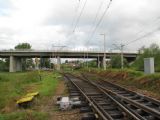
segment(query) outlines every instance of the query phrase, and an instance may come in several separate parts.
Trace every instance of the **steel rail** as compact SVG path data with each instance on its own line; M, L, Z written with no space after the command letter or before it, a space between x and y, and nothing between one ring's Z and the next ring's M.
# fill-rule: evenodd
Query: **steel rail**
M119 102L106 92L105 91L103 88L101 88L94 83L89 81L87 82L89 82L96 87L98 87L96 88L100 90L111 99L123 110L131 116L136 120L141 120L139 118L127 109L125 108L127 107L125 107Z
M140 119L135 115L127 109L116 100L102 89L98 87L93 83L88 82L90 81L85 81L87 82L91 85L95 87L96 87L96 89L100 91L106 96L114 102L117 106L118 107L124 112L128 115L126 116L128 116L136 120L142 120ZM98 110L99 113L102 113L103 111L103 114L107 114L107 118L110 120L114 120L114 118L110 117L109 113L105 113L107 112L105 111L100 107L98 105L94 99L93 97L89 97L86 95L87 94L83 92L83 88L80 88L75 82L70 79L70 80L83 94L92 105L95 106L96 110Z
M111 85L111 86L119 89L124 90L127 92L128 92L138 95L138 96L143 98L149 101L150 101L155 104L159 106L160 106L160 101L157 100L148 96L146 96L142 94L132 91L121 86L115 83L113 83L109 81L107 81L103 78L99 77L99 80L104 82L103 86L104 85L106 84L106 83ZM84 75L86 74L82 74L82 75L85 79L89 79Z
M119 87L121 86L116 86L116 85L107 81L104 81L107 83L102 82L98 81L99 82L95 81L93 82L92 80L92 82L104 90L111 95L120 100L123 105L125 105L126 108L130 109L130 111L131 111L140 118L143 119L148 120L143 117L145 116L142 116L136 112L132 110L128 106L124 104L125 102L137 108L137 109L139 108L147 113L149 114L147 115L153 116L155 116L151 119L156 120L160 119L160 112L155 109L149 107L144 104L137 102L129 97L132 97L136 96L136 95L141 97L143 98L147 98L148 102L150 100L152 101L150 102L160 103L156 100L152 100L151 98L143 97L145 96L140 96L141 95L131 91L128 92L130 93L125 92L128 91L124 88ZM83 77L91 82L87 77L83 74ZM107 84L105 83L111 84L110 85L109 87L105 85ZM110 89L112 88L119 88L121 89ZM118 91L122 92L121 94L119 93L118 95ZM124 97L126 96L125 95L130 96L128 97ZM122 91L123 90L124 90L126 91ZM144 99L139 99L142 100ZM116 90L116 92L114 91Z
M147 112L157 117L157 120L158 120L158 117L160 120L160 112L154 110L148 107L144 106L144 105L134 101L135 100L131 100L126 97L125 97L114 92L106 88L99 85L99 87L105 90L106 92L116 96L122 101L126 102L138 108L142 109Z
M104 120L108 120L97 107L89 98L82 90L79 86L74 83L65 73L64 75L65 77L72 82L73 85L77 87L77 88L87 100L93 108L98 114L99 116L100 114L100 117Z

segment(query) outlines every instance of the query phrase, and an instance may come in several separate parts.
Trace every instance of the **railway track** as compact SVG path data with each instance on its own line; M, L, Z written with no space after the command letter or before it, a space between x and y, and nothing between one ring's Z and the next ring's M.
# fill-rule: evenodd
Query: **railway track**
M70 74L64 74L65 77L75 86L86 99L89 103L89 104L92 108L94 112L98 114L99 117L97 118L104 120L141 120L134 114L126 108L118 101L113 97L103 90L103 89L87 80L83 80Z
M87 80L91 82L93 84L102 89L110 95L122 105L130 111L140 119L143 120L160 120L160 101L158 101L149 97L142 95L132 91L128 90L127 89L112 83L105 80L101 78L100 78L97 80L90 80L90 78L85 74L83 74L83 77Z

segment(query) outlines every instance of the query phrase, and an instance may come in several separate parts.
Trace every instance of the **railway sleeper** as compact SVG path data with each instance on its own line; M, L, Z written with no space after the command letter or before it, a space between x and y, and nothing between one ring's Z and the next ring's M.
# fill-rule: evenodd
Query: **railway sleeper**
M103 86L105 86L112 85L110 89L112 89L114 93L114 88L115 89L128 92L128 93L133 95L136 97L131 97L133 96L129 97L128 95L128 98L134 100L138 100L136 101L146 106L147 108L147 106L152 108L158 111L160 111L160 102L156 100L143 95L137 93L126 89L120 86L112 84L113 83L103 82ZM142 100L146 101L146 102L140 101ZM149 104L148 102L147 104L147 101L151 103ZM115 92L118 93L116 91Z
M77 82L78 80L74 83L77 85L78 83L78 88L79 86L84 93L85 91L85 95L93 100L94 98L94 105L96 105L99 109L102 112L107 114L103 114L108 118L113 118L110 120L114 119L115 120L123 120L125 119L127 114L123 111L124 109L123 110L116 104L117 105L113 104L115 101L109 97L103 97L108 95L104 94L95 93L97 94L93 93L95 94L91 93L87 93L87 91L93 91L95 90L91 88L93 88L97 89L96 87L92 87L89 89L87 88L91 86L90 84L86 85L88 84L85 84L85 88L82 83L83 82ZM113 105L113 109L109 108L111 109L104 109L103 105L104 106L105 106L109 105L107 106ZM104 101L98 98L99 96L100 96L100 97L105 99ZM98 99L96 100L97 97ZM89 120L91 120L90 118Z
M84 113L82 116L81 120L96 120L96 117L94 113L92 112L88 113Z
M91 107L87 106L83 107L80 108L80 113L92 112L92 111Z
M109 103L106 101L101 102L103 103L97 103L96 99L95 101L94 98L92 98L93 101L97 106L104 114L107 118L112 119L110 118L115 119L122 119L123 120L124 119L124 115L122 111L119 109L116 108L118 107L114 104L110 102ZM108 110L107 108L108 106Z
M136 115L136 116L142 120L159 120L159 118L152 116L154 115L149 114L142 110L132 105L128 104L127 104L126 108ZM123 102L123 104L124 104L124 103Z
M116 100L117 99L119 102L120 100L123 101L125 103L126 102L130 104L130 103L138 108L142 109L146 111L146 113L150 114L156 117L157 119L158 120L160 119L159 113L160 114L159 112L158 114L158 110L156 113L155 108L149 107L142 103L147 101L148 100L144 100L143 97L139 99L135 100L129 99L126 97L120 95L116 95L116 97L114 94ZM141 116L143 116L142 114Z
M107 106L103 106L101 107L105 110L116 110L118 108L112 105L108 106L110 105L105 105Z
M122 104L128 108L130 110L136 115L143 120L160 120L160 118L152 115L152 114L139 108L136 106L130 104L123 101L123 103ZM146 119L146 118L150 118L151 119ZM127 105L128 106L126 106L126 105Z
M124 115L120 112L117 110L112 111L114 110L110 111L106 111L112 116L112 118L118 119L116 118L124 118Z

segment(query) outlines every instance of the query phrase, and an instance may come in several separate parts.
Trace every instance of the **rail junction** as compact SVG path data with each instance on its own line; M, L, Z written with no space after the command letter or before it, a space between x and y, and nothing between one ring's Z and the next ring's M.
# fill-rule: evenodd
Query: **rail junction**
M85 100L91 108L93 113L96 114L94 119L107 120L160 120L160 101L151 98L137 93L126 89L122 87L115 84L109 82L101 78L99 78L96 80L91 80L88 74L82 74L81 76L77 76L70 74L64 74L65 78L71 83L74 88L77 88L78 94L80 94ZM72 94L77 94L77 92L75 93L71 90Z

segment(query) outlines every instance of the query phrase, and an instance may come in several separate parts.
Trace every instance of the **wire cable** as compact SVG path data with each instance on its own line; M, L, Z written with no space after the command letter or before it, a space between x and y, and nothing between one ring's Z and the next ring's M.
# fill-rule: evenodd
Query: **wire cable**
M73 31L74 33L77 27L79 22L82 15L87 2L87 0L85 0L85 2L79 15L75 23L75 27L74 27Z
M152 26L154 25L154 26L157 25L160 22L156 20L160 20L160 17L158 17L156 19L155 18L153 22L156 22L153 25L151 24L149 26L151 26L152 25ZM144 28L135 34L136 37L139 34L143 32L144 32L145 28ZM131 41L127 41L127 43L131 42ZM133 40L132 40L133 41Z
M97 19L103 4L102 0L99 6L94 19L93 18L92 26L89 31L92 31L94 26L95 26ZM89 33L87 39L91 38L90 37L90 34Z
M80 5L81 1L79 0L78 1L78 6L75 7L75 14L72 21L71 25L71 29L72 29L76 19L78 10L79 10Z
M95 27L95 28L92 33L90 38L87 42L88 45L89 43L89 41L92 40L93 36L95 33L98 27L102 21L108 10L109 9L112 2L112 0L110 0L110 1L104 12L100 18L98 22Z
M160 27L157 28L152 31L148 32L148 33L141 36L123 45L125 45L126 46L134 42L141 40L141 39L146 37L154 33L155 32L160 30Z

